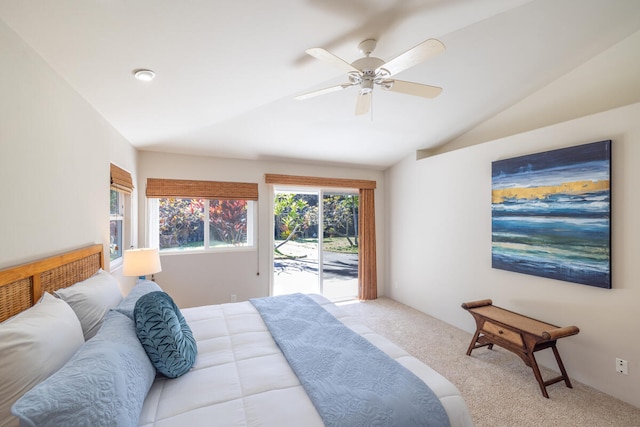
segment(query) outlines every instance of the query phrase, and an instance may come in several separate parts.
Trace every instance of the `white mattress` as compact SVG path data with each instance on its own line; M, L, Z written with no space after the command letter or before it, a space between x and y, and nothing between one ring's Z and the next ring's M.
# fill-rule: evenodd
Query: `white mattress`
M189 426L324 426L321 419L300 383L268 331L260 315L250 302L186 308L182 312L197 339L198 355L191 371L176 379L157 378L147 396L142 410L139 425L144 427ZM472 426L471 418L465 403L456 387L432 369L403 350L361 324L354 318L349 316L322 296L312 295L314 299L350 328L359 333L417 375L431 388L440 399L450 419L452 427Z

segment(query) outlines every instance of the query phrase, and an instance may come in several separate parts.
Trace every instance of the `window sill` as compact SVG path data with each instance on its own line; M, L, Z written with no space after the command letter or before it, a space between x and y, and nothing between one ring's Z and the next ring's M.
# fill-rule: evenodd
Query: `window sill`
M122 267L123 262L123 258L122 257L118 257L120 258L115 259L109 263L110 269L111 273L112 272Z
M159 253L161 256L170 255L168 256L179 255L204 254L227 253L237 253L257 251L257 246L248 246L246 247L230 247L210 248L206 249L200 248L195 248L191 249L187 248L183 249L161 249Z

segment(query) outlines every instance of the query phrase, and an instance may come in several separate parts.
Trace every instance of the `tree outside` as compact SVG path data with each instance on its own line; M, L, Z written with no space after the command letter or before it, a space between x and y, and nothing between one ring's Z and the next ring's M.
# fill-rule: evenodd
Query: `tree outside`
M274 207L275 228L274 233L276 255L282 255L280 248L291 242L318 242L318 197L314 194L278 193L275 198ZM325 251L357 253L358 245L358 212L359 196L348 194L326 194L323 201L323 242Z

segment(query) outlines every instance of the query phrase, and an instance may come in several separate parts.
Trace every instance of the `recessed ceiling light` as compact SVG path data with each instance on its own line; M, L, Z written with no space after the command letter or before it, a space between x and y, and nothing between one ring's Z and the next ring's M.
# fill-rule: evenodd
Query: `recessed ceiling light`
M153 80L155 76L155 72L151 70L147 69L136 69L138 70L134 70L134 75L136 79L143 81L149 81Z

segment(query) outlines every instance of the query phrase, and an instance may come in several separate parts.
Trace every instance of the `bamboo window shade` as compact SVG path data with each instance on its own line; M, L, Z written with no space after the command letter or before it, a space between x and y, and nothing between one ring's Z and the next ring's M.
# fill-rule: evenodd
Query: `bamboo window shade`
M131 194L134 188L132 180L131 174L123 169L111 163L110 166L110 184L112 189L126 193Z
M198 198L216 200L247 200L258 201L258 183L252 183L225 182L215 181L183 180L169 179L147 178L146 196L150 198Z
M276 174L265 174L265 182L268 184L287 185L308 186L322 187L339 188L375 189L376 187L376 181L368 180L347 179L339 178L313 177L305 176L284 175Z
M268 184L321 187L330 188L359 188L359 228L358 232L360 245L359 251L358 276L358 299L363 300L377 299L377 273L376 250L375 215L374 191L376 187L376 181L335 178L300 176L272 174L265 174L265 182Z

